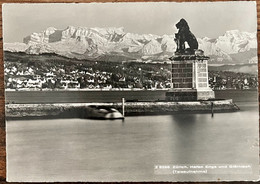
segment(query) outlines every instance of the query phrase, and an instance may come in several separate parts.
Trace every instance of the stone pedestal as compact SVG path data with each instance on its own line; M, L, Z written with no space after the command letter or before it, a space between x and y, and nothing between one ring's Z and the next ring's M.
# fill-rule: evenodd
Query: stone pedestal
M166 94L166 101L190 101L203 100L214 99L215 97L214 91L209 87L208 80L208 66L207 61L208 57L202 56L178 56L178 58L173 58L172 65L172 85L170 90Z

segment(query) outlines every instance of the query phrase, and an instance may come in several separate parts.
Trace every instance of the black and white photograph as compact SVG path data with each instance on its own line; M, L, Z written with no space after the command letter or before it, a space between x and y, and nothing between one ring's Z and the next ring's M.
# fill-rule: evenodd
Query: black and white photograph
M6 178L8 182L97 182L198 181L257 181L259 177L259 118L258 93L257 20L256 1L228 1L226 2L151 2L61 3L6 3L2 5L4 66L6 137Z

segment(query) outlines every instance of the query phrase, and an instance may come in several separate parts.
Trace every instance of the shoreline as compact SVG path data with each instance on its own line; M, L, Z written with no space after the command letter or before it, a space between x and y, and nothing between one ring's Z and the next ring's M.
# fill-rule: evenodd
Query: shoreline
M91 89L87 88L80 89L76 88L62 89L32 89L28 88L24 89L17 89L19 90L13 89L8 88L4 90L6 91L4 92L39 92L44 91L42 92L57 91L87 91L85 92L92 91L167 91L171 88L153 89L135 88L112 88L106 89L108 88L95 88ZM214 91L256 91L259 89L255 88L243 89L225 88L227 89L214 89Z
M165 101L151 102L125 102L125 116L138 115L156 115L165 114L188 113L212 113L211 103L213 103L213 109L214 113L225 112L235 112L240 110L236 104L232 102L232 99L228 99L224 100L200 101L167 102ZM117 109L122 112L122 102L115 102L113 103L70 103L48 104L6 104L5 109L7 119L36 118L88 118L91 114L90 105L100 106L104 106Z

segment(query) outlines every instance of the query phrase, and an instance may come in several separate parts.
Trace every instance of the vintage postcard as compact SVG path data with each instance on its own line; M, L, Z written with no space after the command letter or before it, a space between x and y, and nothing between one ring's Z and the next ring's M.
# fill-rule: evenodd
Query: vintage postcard
M232 2L147 2L103 3L39 3L20 4L10 3L3 4L3 27L6 117L7 181L14 182L62 182L91 181L106 182L129 181L256 181L259 177L259 126L258 93L257 24L256 1L234 1Z

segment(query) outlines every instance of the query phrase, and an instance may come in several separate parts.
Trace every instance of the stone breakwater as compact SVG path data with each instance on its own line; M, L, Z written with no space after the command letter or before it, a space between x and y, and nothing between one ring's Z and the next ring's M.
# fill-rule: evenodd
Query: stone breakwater
M112 107L122 112L122 103L64 103L60 104L6 104L6 118L23 118L21 117L29 118L33 118L37 117L41 118L48 117L55 117L82 118L86 118L91 115L91 109L90 105ZM125 102L125 115L150 114L163 114L193 112L198 112L203 113L212 112L212 106L214 112L231 112L238 111L239 107L234 103L230 100L216 100L212 101L202 101L180 102Z

